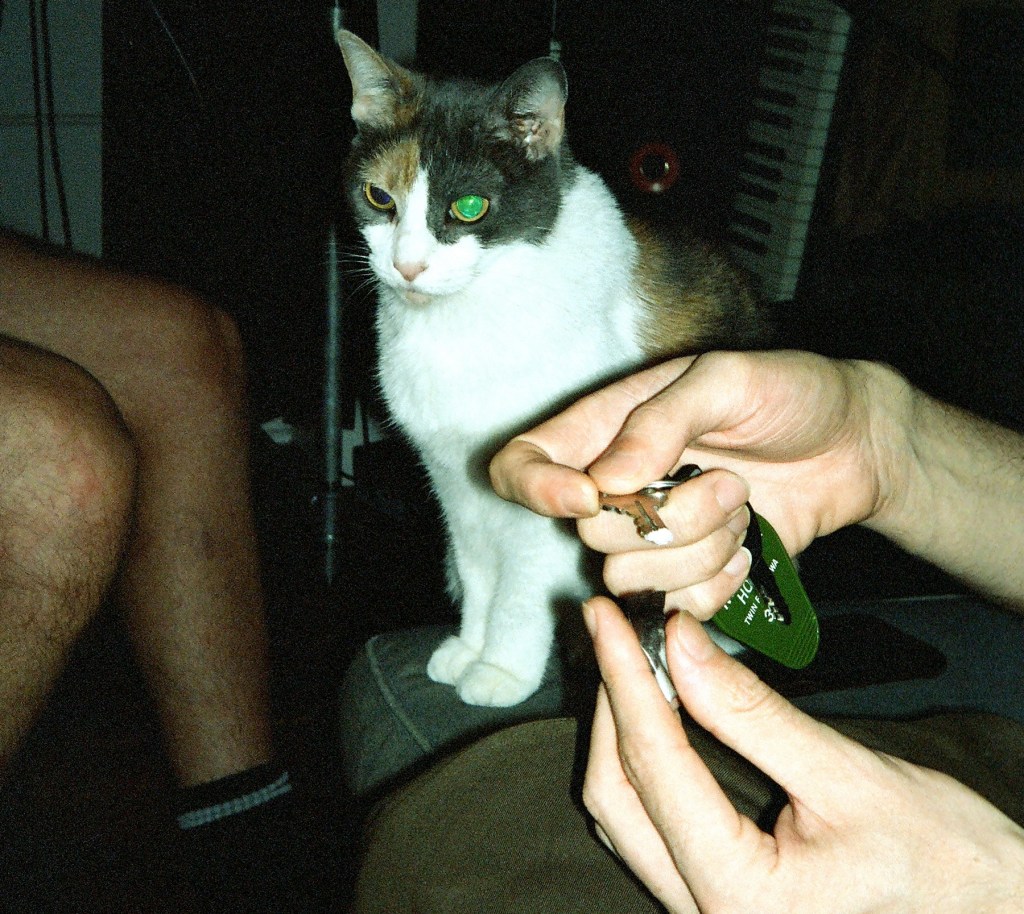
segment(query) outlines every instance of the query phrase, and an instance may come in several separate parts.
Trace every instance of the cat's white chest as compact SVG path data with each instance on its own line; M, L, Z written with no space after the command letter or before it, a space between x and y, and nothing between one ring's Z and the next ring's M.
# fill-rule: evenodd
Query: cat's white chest
M587 385L616 369L621 346L610 327L583 319L583 301L546 301L544 285L533 280L509 285L497 282L478 283L469 292L426 313L405 314L393 320L382 315L380 381L393 416L415 438L432 434L451 434L476 440L529 421L549 410L564 394Z

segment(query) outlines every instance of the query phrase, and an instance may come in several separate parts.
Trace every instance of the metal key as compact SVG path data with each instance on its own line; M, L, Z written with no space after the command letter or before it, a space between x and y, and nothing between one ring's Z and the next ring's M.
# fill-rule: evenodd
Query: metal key
M601 508L631 517L638 533L644 540L660 545L666 545L672 542L673 536L661 519L656 509L665 503L667 492L645 488L635 493L615 496L602 493L600 497Z
M659 545L669 545L673 540L673 535L661 519L656 510L667 502L670 490L701 472L695 465L684 465L672 477L655 482L634 493L619 495L600 494L600 505L602 509L632 517L638 534L646 541Z

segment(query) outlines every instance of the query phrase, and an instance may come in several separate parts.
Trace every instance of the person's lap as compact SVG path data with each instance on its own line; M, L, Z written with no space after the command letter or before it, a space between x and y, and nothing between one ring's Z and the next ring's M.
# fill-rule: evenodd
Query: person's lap
M352 914L509 914L663 914L663 909L597 841L589 820L578 801L578 772L572 761L578 754L577 722L565 717L507 727L444 759L377 805L368 822ZM1024 779L1018 762L1024 741L1024 725L987 714L953 713L910 720L888 721L826 718L827 722L865 745L950 774L982 794L1017 822L1024 824ZM689 730L690 739L738 810L767 826L782 804L776 787L750 765L697 729Z
M379 635L350 670L341 694L348 779L356 786L383 788L404 781L375 805L368 819L354 913L431 914L469 912L655 914L663 909L598 842L578 797L587 723L563 715L563 694L556 665L528 707L497 710L468 709L449 688L429 681L425 674L426 658L448 630L445 626ZM927 677L805 695L796 702L862 743L950 774L988 798L1018 822L1024 822L1024 777L1018 762L1024 750L1024 692L1018 680L1024 661L1024 619L969 599L926 600L819 607L823 620L853 612L881 619L938 649L948 659L945 668ZM766 825L781 801L776 787L750 765L695 726L689 726L690 738L739 810Z

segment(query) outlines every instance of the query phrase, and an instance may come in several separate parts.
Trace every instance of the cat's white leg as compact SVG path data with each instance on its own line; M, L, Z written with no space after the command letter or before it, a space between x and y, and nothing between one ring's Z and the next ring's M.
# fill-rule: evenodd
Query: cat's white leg
M542 679L551 652L556 626L556 603L566 602L576 605L589 591L582 572L582 547L572 531L556 521L534 515L520 507L499 502L490 513L492 541L497 545L499 564L496 585L487 615L487 624L483 648L478 658L467 666L456 686L463 701L473 705L508 706L520 703L536 691Z
M433 681L448 685L455 685L467 666L478 658L483 642L483 625L478 634L470 634L468 641L463 632L445 638L432 654L427 666L427 674ZM465 602L465 591L458 571L454 547L449 536L446 559L447 591L454 605L461 607Z
M431 656L427 668L428 677L437 682L453 685L458 683L469 665L478 659L485 643L488 612L495 591L498 574L498 555L490 538L487 522L481 523L479 519L496 498L491 492L482 497L465 487L446 499L444 489L440 490L449 530L448 562L449 566L449 588L459 599L461 620L459 634L446 638Z

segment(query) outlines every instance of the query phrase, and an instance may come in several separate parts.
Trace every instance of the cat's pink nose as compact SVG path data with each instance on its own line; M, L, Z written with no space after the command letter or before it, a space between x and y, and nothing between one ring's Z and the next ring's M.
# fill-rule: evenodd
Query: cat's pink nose
M422 262L407 263L403 262L396 262L395 267L401 275L406 281L411 282L422 273L426 270L426 264Z

